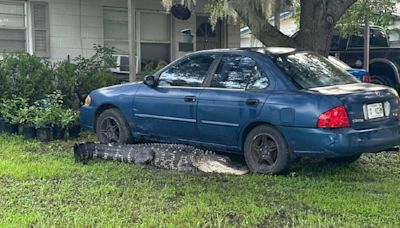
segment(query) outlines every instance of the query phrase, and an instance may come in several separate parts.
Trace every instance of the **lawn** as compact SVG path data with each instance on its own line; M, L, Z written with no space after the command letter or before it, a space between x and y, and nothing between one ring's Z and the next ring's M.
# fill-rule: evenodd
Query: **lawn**
M365 155L353 165L333 165L323 161L303 161L296 163L286 175L274 176L251 174L239 177L215 174L181 173L107 161L91 161L88 166L74 162L72 152L73 142L54 142L47 145L35 142L24 142L22 138L0 135L0 227L19 227L23 226L38 227L91 226L112 227L131 226L154 227L207 227L211 226L224 227L230 226L259 227L281 227L290 226L307 227L311 226L330 227L334 226L347 227L373 226L382 227L400 227L400 153L386 153ZM83 141L93 138L88 135L79 140Z

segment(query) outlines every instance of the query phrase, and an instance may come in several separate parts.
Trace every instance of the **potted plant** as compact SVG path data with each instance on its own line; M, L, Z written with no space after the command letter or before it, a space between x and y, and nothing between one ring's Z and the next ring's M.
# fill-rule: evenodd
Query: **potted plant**
M34 116L33 122L36 128L37 138L38 139L43 142L49 142L51 139L51 110L50 108L42 107L37 103L36 104L38 108L37 111L37 115Z
M18 110L26 104L26 100L22 98L14 96L10 99L2 99L1 103L0 104L0 113L3 119L3 132L11 134L18 134L18 130L19 126L18 125L19 121Z
M69 137L75 138L79 137L81 129L79 121L79 113L80 112L76 111L71 112L73 113L71 117L73 120L69 125L68 129Z
M34 105L26 105L26 106L19 109L18 111L19 123L22 127L24 138L26 140L35 139L37 134L36 133L35 123L35 119L38 114L37 111L37 107Z
M75 120L75 114L73 110L63 108L60 106L53 108L52 115L52 120L53 118L52 125L52 131L53 139L57 140L61 140L65 138L65 131L69 125L70 126Z

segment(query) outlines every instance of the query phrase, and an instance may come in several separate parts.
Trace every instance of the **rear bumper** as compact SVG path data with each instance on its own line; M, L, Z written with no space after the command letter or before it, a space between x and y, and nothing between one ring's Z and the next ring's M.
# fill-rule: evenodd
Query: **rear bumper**
M289 147L295 156L304 157L302 156L321 157L336 157L349 156L357 154L378 152L396 146L400 144L400 122L395 125L389 126L382 126L377 128L362 130L355 130L350 128L330 130L328 129L304 128L284 127L280 128L287 140Z
M80 123L81 127L91 131L95 131L94 123L95 115L95 107L89 106L84 106L81 108L80 117Z

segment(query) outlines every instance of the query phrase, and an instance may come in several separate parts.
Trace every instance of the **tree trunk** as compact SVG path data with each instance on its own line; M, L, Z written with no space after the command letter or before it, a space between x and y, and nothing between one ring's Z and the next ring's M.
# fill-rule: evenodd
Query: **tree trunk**
M347 0L349 1L341 0L300 0L301 6L300 25L300 29L295 39L296 47L303 50L307 50L316 52L326 56L329 53L330 45L335 25L350 6L355 3L356 0Z
M275 27L268 23L268 17L264 13L260 11L260 2L265 0L247 1L249 0L230 0L228 1L244 22L248 25L254 36L267 46L275 46L294 47L300 50L304 50L316 52L323 55L328 55L332 36L335 25L350 6L356 2L356 0L300 0L301 4L300 29L295 37L289 37L283 34Z

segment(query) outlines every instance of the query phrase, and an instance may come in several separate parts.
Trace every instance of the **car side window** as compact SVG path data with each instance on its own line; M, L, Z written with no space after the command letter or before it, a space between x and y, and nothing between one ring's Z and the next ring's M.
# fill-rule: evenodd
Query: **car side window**
M207 55L203 55L201 56L196 56L190 57L175 65L169 68L165 71L160 74L159 79L159 86L174 86L197 87L201 87L203 82L207 75L208 71L216 57Z
M255 61L249 57L239 56L229 55L231 56L223 56L211 82L211 87L218 88L236 89L257 90L263 89L269 86L269 80L265 72L260 69Z

